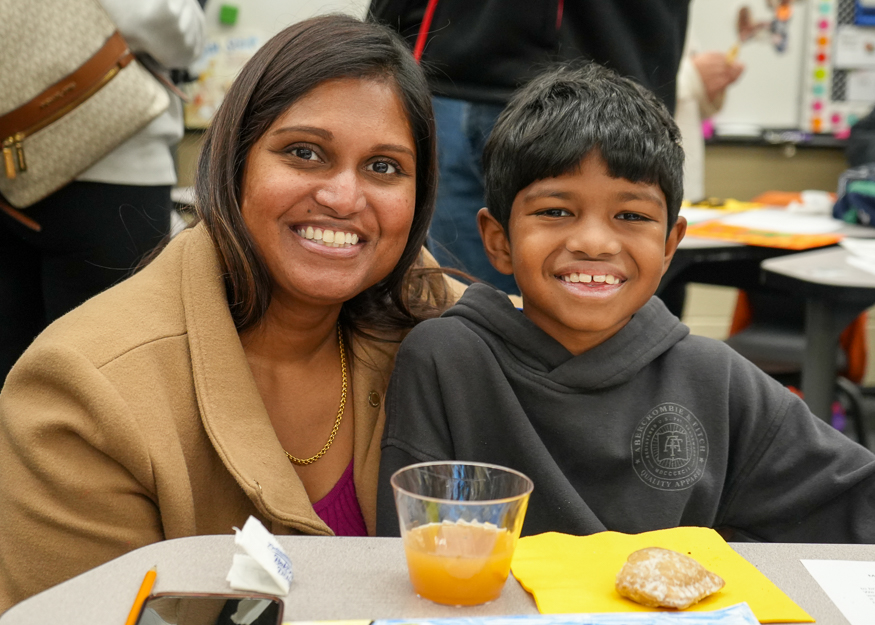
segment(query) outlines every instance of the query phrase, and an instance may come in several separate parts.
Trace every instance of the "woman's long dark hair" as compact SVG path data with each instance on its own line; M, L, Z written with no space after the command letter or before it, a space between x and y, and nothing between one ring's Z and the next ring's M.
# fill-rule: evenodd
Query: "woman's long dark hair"
M229 306L238 332L254 327L261 320L271 301L272 279L243 220L241 209L241 181L248 152L275 120L300 98L325 80L346 77L385 79L394 87L402 103L412 131L416 152L416 194L413 221L407 244L396 267L385 279L343 304L340 321L351 331L371 336L409 327L435 312L434 299L412 292L407 278L418 259L433 212L437 176L434 123L429 90L424 75L403 42L385 27L341 15L329 15L300 22L280 32L255 53L231 86L205 136L196 172L196 210L216 245L224 270Z

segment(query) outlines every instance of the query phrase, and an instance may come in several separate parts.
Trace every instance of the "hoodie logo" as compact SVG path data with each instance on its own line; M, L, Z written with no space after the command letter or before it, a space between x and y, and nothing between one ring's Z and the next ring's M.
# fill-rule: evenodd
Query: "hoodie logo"
M654 408L640 421L633 434L631 442L633 468L640 479L649 486L658 490L675 491L687 489L700 480L703 475L709 452L707 435L701 423L689 410L675 403L663 403Z

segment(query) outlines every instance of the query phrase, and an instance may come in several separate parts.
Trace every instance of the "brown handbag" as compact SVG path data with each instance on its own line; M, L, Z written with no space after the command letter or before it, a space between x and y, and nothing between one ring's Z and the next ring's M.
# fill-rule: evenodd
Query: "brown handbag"
M4 45L0 47L0 138L3 161L0 170L0 192L11 207L1 208L21 221L19 209L26 208L67 184L79 174L141 129L169 107L169 97L164 87L139 63L107 14L96 0L0 0L0 21L4 26Z

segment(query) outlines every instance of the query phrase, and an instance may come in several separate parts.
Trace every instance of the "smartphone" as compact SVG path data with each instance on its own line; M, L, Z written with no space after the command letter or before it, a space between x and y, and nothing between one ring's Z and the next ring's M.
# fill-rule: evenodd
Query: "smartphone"
M254 594L163 593L157 593L146 598L136 625L281 625L284 609L283 601L274 596Z

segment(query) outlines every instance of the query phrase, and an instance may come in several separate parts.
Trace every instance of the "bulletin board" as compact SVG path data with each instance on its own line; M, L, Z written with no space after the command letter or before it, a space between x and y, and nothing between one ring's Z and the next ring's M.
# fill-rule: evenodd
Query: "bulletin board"
M811 133L843 134L875 105L875 0L796 0L787 30L787 44L784 52L778 52L767 34L741 44L737 59L745 65L745 70L738 82L728 88L723 108L713 119L718 134L757 134L768 129L793 129ZM767 16L768 9L766 0L694 0L691 9L689 36L694 50L730 50L737 40L736 26L738 10L747 5L757 19Z
M867 4L875 4L850 0L808 0L812 3L806 36L810 52L805 56L801 96L800 127L807 132L842 134L861 117L867 114L875 104L875 25L857 22L866 22Z

